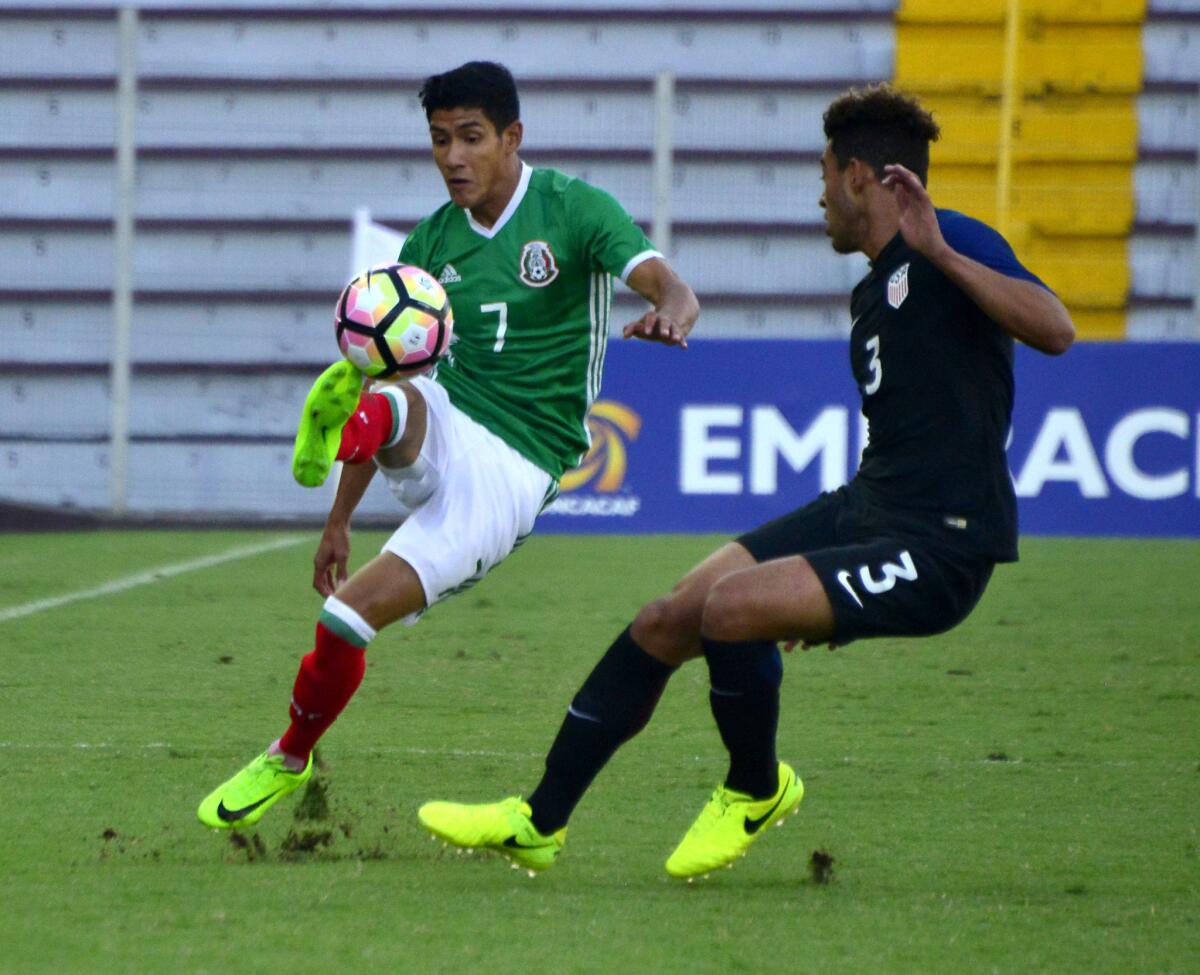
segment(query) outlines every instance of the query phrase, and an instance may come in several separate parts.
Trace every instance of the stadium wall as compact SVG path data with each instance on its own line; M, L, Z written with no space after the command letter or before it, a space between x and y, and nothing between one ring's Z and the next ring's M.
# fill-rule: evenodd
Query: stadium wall
M139 4L130 478L126 503L133 514L210 519L321 516L329 498L284 484L296 405L315 371L333 354L328 308L348 269L352 214L363 206L387 226L404 231L443 200L415 93L422 76L466 57L491 56L512 64L522 83L528 159L579 174L614 192L645 225L652 214L653 72L675 71L672 261L699 291L705 312L696 339L834 339L848 333L847 294L866 264L829 251L816 205L821 110L845 86L896 76L934 99L953 138L935 173L937 200L989 216L988 157L997 139L992 84L946 91L934 84L944 65L978 72L995 61L998 0L975 4L881 0L662 0L564 5L554 0L519 0L502 6L305 0L287 5L235 0L215 5L158 1ZM117 19L111 2L6 4L0 14L0 498L91 511L109 507ZM1151 0L1143 20L1126 0L1028 0L1032 31L1051 12L1084 31L1064 67L1051 57L1021 120L1029 141L1073 147L1066 157L1019 158L1014 200L1031 225L1054 230L1024 255L1071 296L1101 290L1124 325L1091 333L1200 339L1196 316L1196 147L1200 142L1200 0ZM988 57L965 58L946 31L975 31ZM348 141L345 118L387 120ZM1096 58L1082 40L1116 43L1122 57ZM639 304L620 290L614 315L633 317ZM379 518L387 509L369 498L367 513ZM1134 148L1128 106L1137 98ZM1131 255L1111 261L1114 240Z

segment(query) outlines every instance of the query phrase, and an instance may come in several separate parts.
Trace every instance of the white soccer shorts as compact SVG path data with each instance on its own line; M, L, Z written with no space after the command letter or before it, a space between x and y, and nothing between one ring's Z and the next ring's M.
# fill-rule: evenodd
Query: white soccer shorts
M474 584L511 553L518 543L532 531L536 518L555 486L551 476L452 404L443 386L426 377L418 377L410 383L424 397L428 415L427 431L420 455L436 473L433 492L413 510L382 548L411 564L421 582L429 606ZM403 507L412 501L412 484L383 466L379 468Z

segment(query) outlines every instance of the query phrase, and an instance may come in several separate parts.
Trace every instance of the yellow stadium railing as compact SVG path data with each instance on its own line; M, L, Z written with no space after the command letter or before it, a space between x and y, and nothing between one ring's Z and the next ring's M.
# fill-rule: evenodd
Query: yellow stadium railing
M944 127L944 138L934 146L931 185L938 204L965 211L995 224L1061 295L1071 309L1083 338L1122 338L1130 280L1128 241L1134 218L1133 168L1137 150L1136 96L1142 77L1141 28L1146 12L1146 0L903 0L897 15L896 82L921 96Z

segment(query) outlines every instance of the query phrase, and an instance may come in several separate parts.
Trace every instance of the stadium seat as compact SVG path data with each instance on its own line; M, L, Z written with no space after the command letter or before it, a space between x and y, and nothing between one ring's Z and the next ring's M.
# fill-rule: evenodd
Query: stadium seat
M939 201L1007 226L1015 247L1069 303L1082 337L1120 337L1130 284L1128 241L1135 219L1133 167L1137 159L1138 131L1135 97L1141 87L1143 0L1035 0L1021 4L1017 54L1018 103L1014 110L1011 144L1012 164L1007 214L997 214L997 163L1000 153L1000 98L1004 73L1006 3L994 0L965 5L945 0L904 0L897 14L897 82L922 94L945 124L949 136L934 147L933 160Z

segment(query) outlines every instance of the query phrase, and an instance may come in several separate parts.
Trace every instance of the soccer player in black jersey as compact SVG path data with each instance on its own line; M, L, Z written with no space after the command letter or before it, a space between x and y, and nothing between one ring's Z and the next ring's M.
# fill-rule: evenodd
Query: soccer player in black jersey
M1016 560L1016 504L1004 451L1013 402L1013 339L1051 355L1065 352L1075 337L1070 315L1056 296L1022 266L998 232L960 213L935 209L926 187L930 145L939 127L916 100L884 84L842 94L823 115L826 144L821 161L826 232L838 253L864 252L872 266L851 296L850 363L869 425L869 444L850 483L723 546L680 581L670 594L647 605L608 650L578 692L547 758L545 775L526 803L511 799L491 805L426 804L419 815L427 828L461 846L492 846L521 859L520 849L557 841L575 804L616 749L645 726L673 669L703 654L710 672L712 712L730 759L729 773L666 864L669 874L688 879L734 861L764 829L797 807L804 791L798 777L774 753L782 667L778 644L839 645L870 636L929 636L962 622L981 596L996 563Z

